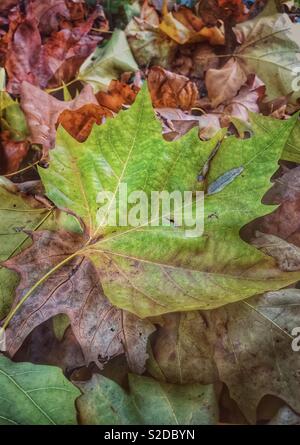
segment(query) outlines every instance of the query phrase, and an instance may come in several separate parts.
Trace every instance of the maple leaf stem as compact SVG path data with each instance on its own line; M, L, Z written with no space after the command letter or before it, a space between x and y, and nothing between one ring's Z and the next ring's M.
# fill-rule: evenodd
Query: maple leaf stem
M80 251L78 251L69 256L59 263L49 271L29 289L19 302L7 317L1 329L1 332L4 332L7 327L14 316L27 299L30 297L35 290L36 289L54 273L71 260L79 254L80 254Z

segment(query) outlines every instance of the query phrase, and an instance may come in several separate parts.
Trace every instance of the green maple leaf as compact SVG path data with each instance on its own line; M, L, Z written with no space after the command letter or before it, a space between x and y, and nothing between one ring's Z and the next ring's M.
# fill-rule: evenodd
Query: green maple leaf
M0 355L0 390L1 394L0 415L0 425L60 425L76 424L76 417L75 400L80 394L79 390L68 381L64 376L61 369L49 366L42 366L29 363L14 363L2 355Z
M297 163L300 163L300 120L293 119L294 125L291 126L290 131L290 135L287 140L286 144L281 155L281 159ZM254 131L256 135L264 134L268 131L271 136L276 120L268 116L262 116L250 113L251 126Z
M48 196L58 207L69 208L85 221L91 241L85 249L85 254L90 257L96 266L106 295L114 305L131 311L143 317L166 312L196 308L211 308L244 298L263 291L281 287L296 280L296 275L279 273L271 259L242 241L239 236L239 230L248 222L274 209L261 204L261 199L270 186L270 178L277 168L277 163L295 120L274 123L272 135L268 132L244 141L233 138L225 139L211 164L207 182L212 184L225 173L241 167L244 172L222 190L205 199L205 232L201 238L187 238L183 228L167 227L141 227L134 229L115 228L115 234L108 234L106 228L98 226L96 218L98 208L97 195L100 190L112 191L116 196L121 183L126 183L129 191L142 190L149 194L153 190L195 190L197 186L197 175L207 160L217 140L204 143L198 140L197 131L193 131L178 141L169 143L162 139L160 125L155 118L148 92L144 87L132 108L100 127L95 127L88 141L83 144L78 143L61 128L58 133L57 146L52 155L50 169L40 171Z
M146 86L138 96L130 110L122 112L114 119L99 127L95 126L88 140L82 144L77 142L60 127L58 131L56 149L51 152L50 168L46 170L40 169L40 174L49 198L61 209L69 209L80 217L86 228L80 247L75 251L70 247L78 246L79 240L65 248L61 263L57 263L42 270L38 277L39 263L32 265L35 271L20 288L18 295L18 308L34 293L34 302L39 299L39 288L51 275L77 256L89 259L92 263L104 293L113 305L133 313L142 318L169 312L199 309L210 309L243 299L262 292L282 288L299 279L299 272L285 273L279 270L274 260L240 239L239 231L248 222L273 210L274 206L266 206L261 203L262 198L270 186L270 179L278 167L278 160L289 136L294 120L275 121L272 134L266 132L245 141L231 137L224 139L218 151L211 160L207 180L209 194L205 198L204 232L202 236L192 238L186 235L186 227L165 226L153 227L143 225L139 227L107 227L97 222L97 195L101 190L110 191L117 196L120 183L127 183L129 193L134 190L143 190L149 195L152 190L199 190L198 174L206 164L221 134L211 141L201 142L195 129L176 142L166 142L161 135L161 128L155 116ZM12 262L19 263L17 256L8 266L13 268ZM65 235L60 235L60 244Z

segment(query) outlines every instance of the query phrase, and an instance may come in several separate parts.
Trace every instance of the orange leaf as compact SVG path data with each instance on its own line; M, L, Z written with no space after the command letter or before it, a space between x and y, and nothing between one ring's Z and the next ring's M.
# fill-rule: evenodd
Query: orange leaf
M134 102L138 89L117 80L112 80L110 84L107 92L101 92L101 91L96 94L96 97L100 105L116 113L121 110L123 105L130 105Z
M112 113L105 108L98 105L92 104L88 104L83 106L77 110L64 110L60 115L58 119L58 123L62 125L74 138L80 142L84 142L88 137L91 131L94 124L100 125L106 117L112 117Z
M163 69L163 68L157 66L150 69L148 77L148 85L152 98L153 106L157 108L163 108L167 107L174 108L179 108L183 110L188 110L195 106L199 98L198 91L196 84L188 79L187 77L179 75Z

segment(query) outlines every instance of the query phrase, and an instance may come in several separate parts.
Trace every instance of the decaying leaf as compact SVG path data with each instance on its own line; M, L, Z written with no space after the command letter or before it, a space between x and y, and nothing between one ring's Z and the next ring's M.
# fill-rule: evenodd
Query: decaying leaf
M219 379L228 385L231 398L236 401L250 423L256 422L256 409L261 399L268 393L280 397L299 413L299 370L300 360L299 353L292 350L292 331L299 323L300 294L298 289L288 289L281 291L268 293L263 296L226 306L211 312L166 315L166 324L160 328L153 347L154 357L160 369L160 376L155 371L153 365L149 368L155 377L161 379L161 374L168 382L181 383L198 382L204 384L211 383Z
M96 97L100 105L116 113L121 110L123 105L132 105L135 99L136 95L138 91L134 86L126 84L117 80L112 80L108 88L108 92L103 92L101 91L96 94Z
M206 27L202 19L194 14L191 9L182 6L179 10L172 12L168 12L167 8L163 8L163 14L161 23L159 25L159 29L178 44L184 44L208 40L211 45L224 45L225 41L224 36L224 31L221 26L217 24L211 27Z
M300 36L299 27L291 22L290 18L285 14L277 14L270 17L260 17L240 24L236 26L235 30L238 40L242 45L236 50L235 54L246 73L254 73L266 83L268 97L271 99L288 94L293 93L290 97L291 102L295 102L300 95L300 91L294 91L293 84L297 75L300 60L299 49Z
M59 29L60 22L65 19L70 19L70 12L68 8L65 0L50 0L46 2L42 2L38 0L30 0L28 3L28 8L29 14L35 17L38 22L39 30L47 35L54 31L58 31Z
M197 101L199 98L199 94L195 83L191 82L188 78L173 73L157 66L150 69L148 77L148 84L151 95L153 106L157 108L179 108L183 110L190 110L192 107L197 105Z
M138 70L138 67L133 57L124 32L120 30L116 30L109 41L104 48L96 48L95 52L83 63L80 69L78 79L86 82L93 86L94 92L96 93L100 90L107 90L112 79L118 80L120 74L127 71L134 72Z
M237 61L232 58L220 69L209 69L206 74L206 84L208 92L208 95L212 103L212 106L215 107L231 99L236 96L241 87L246 83L247 77L242 69L237 62Z
M295 169L288 170L276 179L272 188L267 194L265 198L266 202L279 205L276 211L257 220L248 225L245 229L248 234L244 234L248 238L255 238L255 232L257 231L276 236L288 242L300 247L300 226L299 222L300 214L300 193L299 172L300 168L296 167Z
M156 64L167 68L173 57L176 47L176 43L170 39L159 28L159 17L156 11L154 11L152 7L150 14L147 0L143 5L141 12L141 16L139 18L135 17L130 21L125 31L127 38L135 59L140 66L147 66L150 64Z
M42 285L36 298L27 300L23 306L23 310L16 314L13 324L7 332L6 339L7 350L13 356L19 348L29 333L38 325L58 314L66 314L70 320L73 331L84 353L87 364L94 362L100 366L112 358L125 352L130 367L134 372L142 373L147 358L146 349L148 336L153 332L154 328L150 322L140 320L132 314L115 308L108 302L103 293L97 272L92 264L88 259L78 256L75 260L64 265ZM84 244L84 240L81 235L70 234L66 232L39 232L33 234L33 245L22 254L5 263L9 268L14 270L20 274L21 280L18 291L21 296L36 283L40 276L48 273L59 263L67 259L71 252L77 252Z
M252 240L252 244L261 249L265 253L275 258L281 270L288 271L294 271L300 269L300 247L294 245L274 235L261 233L257 232L256 237Z
M38 88L26 82L23 82L21 88L21 106L25 114L31 135L31 142L42 145L44 149L44 156L46 156L49 149L55 145L56 124L61 113L66 110L77 110L86 105L94 104L98 106L97 100L93 93L91 86L87 85L74 100L67 102L61 101Z
M1 244L0 261L2 262L17 253L30 244L30 238L26 232L35 230L47 222L51 225L51 220L53 220L53 212L37 201L32 197L20 192L18 187L5 178L0 178L0 199L1 203L0 214L0 222ZM0 318L3 319L7 314L12 303L15 288L19 280L17 274L1 265L0 270L0 279L1 283L0 292Z
M16 12L13 19L10 23L10 28L6 37L7 41L7 51L5 65L9 81L7 87L8 91L14 94L19 94L21 85L24 81L43 88L50 86L54 86L61 82L62 75L65 82L68 82L76 73L82 63L93 51L101 38L88 35L93 23L95 17L91 16L89 20L82 24L78 28L68 29L63 29L54 34L43 44L39 28L39 22L33 11L30 8L24 18L20 12ZM52 83L50 81L54 79Z
M59 116L57 122L63 126L74 138L80 142L84 142L88 137L91 131L94 124L100 125L107 118L112 116L110 110L99 105L93 104L87 104L76 110L71 110L67 109L63 111Z

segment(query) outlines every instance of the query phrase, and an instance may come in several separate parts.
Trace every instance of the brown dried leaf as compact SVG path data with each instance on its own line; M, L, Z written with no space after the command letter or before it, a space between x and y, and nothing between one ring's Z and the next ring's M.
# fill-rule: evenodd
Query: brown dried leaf
M217 69L219 65L219 59L216 55L213 49L209 44L205 43L200 43L195 45L179 47L175 58L172 64L173 71L181 75L195 78L204 79L205 72L211 68Z
M248 79L247 83L241 88L237 96L235 96L225 108L223 112L228 116L237 118L244 121L249 121L249 111L255 113L259 113L259 103L264 95L265 91L265 87L263 83L255 76Z
M53 148L55 141L55 136L56 132L55 128L59 115L65 110L76 110L87 104L93 104L98 105L91 86L87 85L74 100L67 102L60 101L38 88L24 81L21 86L21 106L26 116L27 121L31 134L31 141L34 143L43 145L44 151L44 156L46 156L48 149Z
M206 74L206 85L209 97L212 103L212 107L216 107L221 104L231 99L236 96L241 87L246 83L247 77L242 69L235 59L231 58L221 69L209 69Z
M42 88L46 88L52 78L51 86L56 86L62 79L66 82L75 75L80 65L91 53L95 48L101 37L95 37L87 35L91 28L96 15L92 15L88 20L76 28L62 30L52 34L50 38L43 45L39 27L39 23L32 10L29 10L24 18L19 12L15 12L11 17L9 31L4 39L7 43L7 51L5 65L8 77L8 82L7 89L10 93L19 94L21 83L25 81Z
M186 77L168 71L158 66L150 68L148 79L148 85L151 95L153 106L156 108L179 108L183 110L188 110L195 106L196 106L199 96L198 90L195 83L191 81Z
M245 301L227 305L216 310L204 312L194 312L166 315L166 325L158 330L153 346L154 360L149 368L152 375L161 380L162 374L169 383L212 383L220 380L227 385L232 399L236 402L250 423L255 423L257 406L265 395L272 394L287 402L296 411L300 411L299 394L299 376L300 356L292 350L292 340L291 331L298 324L300 309L300 293L298 289L286 289L281 291L271 292Z
M88 137L91 131L94 124L100 125L107 117L112 117L112 113L108 109L98 105L92 104L88 104L83 106L77 110L64 110L60 115L58 119L58 124L61 124L74 138L80 142L84 142Z
M65 0L49 0L46 2L42 2L39 0L30 0L28 3L27 10L31 16L35 16L35 17L39 24L39 30L44 34L49 34L53 31L58 31L60 23L62 19L70 19L70 13L67 7Z
M22 311L17 311L10 324L7 331L7 350L12 357L33 329L50 318L60 313L64 313L69 317L73 332L83 351L86 363L95 362L100 368L110 359L125 352L130 367L133 372L142 373L147 357L146 349L148 337L154 330L154 326L147 320L141 320L131 313L115 308L104 296L97 271L90 261L83 257L77 257L55 271L46 281L41 283L31 297L22 304ZM33 245L14 258L6 262L5 266L19 273L21 278L16 294L15 305L19 302L29 289L54 267L83 246L84 240L82 236L61 231L56 233L44 231L33 233Z
M300 167L295 168L287 171L281 176L275 179L274 185L264 198L264 201L269 204L280 204L280 206L272 213L256 220L250 224L244 229L245 237L250 239L255 237L255 232L258 230L266 234L274 235L295 245L300 247Z
M254 245L265 253L275 258L280 269L284 271L293 271L300 270L300 248L274 235L262 233L263 232L256 232L256 238L250 243Z
M199 117L188 114L179 109L173 108L156 108L156 113L162 122L163 126L163 132L165 140L171 141L177 139L185 134L194 127L199 125Z
M29 147L28 142L24 141L15 141L11 139L8 131L3 131L0 136L0 174L8 174L18 170L21 163L28 153Z
M211 45L224 45L225 41L224 34L222 27L216 26L210 27L206 27L202 19L196 16L190 8L182 7L177 10L178 11L170 12L164 7L162 20L159 26L159 29L178 44L182 44L198 42L208 40Z
M121 110L123 105L131 105L134 101L139 89L117 80L112 80L110 84L107 92L103 92L101 91L96 94L96 97L100 105L116 113Z

